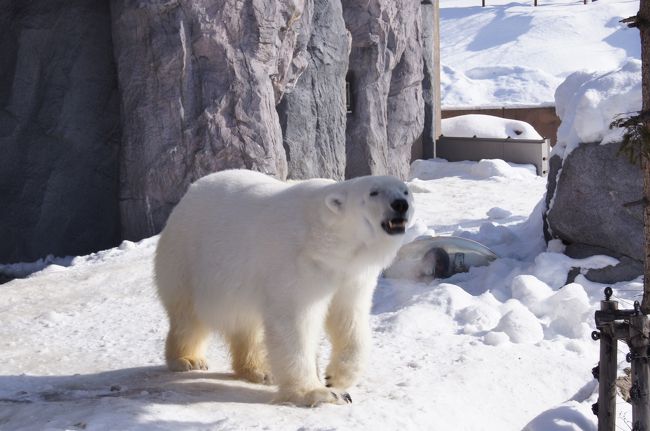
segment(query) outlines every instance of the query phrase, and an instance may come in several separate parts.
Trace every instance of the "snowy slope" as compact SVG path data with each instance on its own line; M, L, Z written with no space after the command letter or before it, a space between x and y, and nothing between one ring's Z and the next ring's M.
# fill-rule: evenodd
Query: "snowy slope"
M531 430L551 430L558 423L578 424L573 429L596 429L589 408L595 387L590 371L597 360L597 346L589 337L594 311L603 287L578 276L578 283L562 288L571 266L603 266L613 261L600 256L580 263L556 252L562 248L553 242L548 252L541 238L541 222L538 204L545 189L545 180L532 174L532 166L512 166L500 161L465 162L421 161L414 165L411 186L416 196L417 231L447 235L452 233L481 241L502 256L490 265L428 284L402 279L380 279L373 309L373 355L362 383L350 391L354 404L306 409L270 404L274 388L233 381L224 347L217 338L209 347L210 372L171 373L164 370L162 353L167 323L152 286L151 265L156 238L75 259L70 267L51 266L32 277L0 285L0 430L122 429L307 430L337 429L382 430L518 430L542 413L530 426ZM631 299L640 291L639 281L614 286L616 296ZM329 351L324 341L321 362L325 365Z
M440 0L441 26L442 100L443 108L470 106L505 106L553 104L554 91L566 76L575 71L609 71L617 68L629 57L640 59L640 43L638 30L628 28L618 20L637 14L639 4L638 0L602 0L584 5L581 0L538 0L539 6L534 8L532 0L513 2L509 0L486 0L487 6L483 8L480 0Z

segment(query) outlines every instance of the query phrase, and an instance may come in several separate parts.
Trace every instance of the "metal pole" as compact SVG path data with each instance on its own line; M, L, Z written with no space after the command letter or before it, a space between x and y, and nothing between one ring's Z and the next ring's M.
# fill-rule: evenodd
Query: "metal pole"
M485 7L485 0L482 0L482 7Z
M649 362L650 334L650 321L647 315L640 314L630 317L629 336L630 355L632 384L630 392L630 396L632 405L633 425L632 431L650 431L650 366ZM635 305L635 309L640 310L638 302Z
M598 431L611 431L615 429L616 409L616 385L617 363L617 340L615 336L615 323L611 322L603 325L600 329L600 351L599 376L598 421ZM601 311L613 312L618 309L618 302L609 300L611 293L611 288L609 288L609 296L606 289L606 299L601 302Z

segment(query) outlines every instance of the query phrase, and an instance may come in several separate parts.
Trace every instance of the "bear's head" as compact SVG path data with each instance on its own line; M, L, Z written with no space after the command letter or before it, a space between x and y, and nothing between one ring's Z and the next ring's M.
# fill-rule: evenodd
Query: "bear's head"
M366 176L349 180L333 185L326 197L326 205L332 213L344 223L347 234L356 237L363 242L369 245L377 241L396 241L401 242L401 238L412 221L414 211L413 198L405 183L396 178L388 176Z

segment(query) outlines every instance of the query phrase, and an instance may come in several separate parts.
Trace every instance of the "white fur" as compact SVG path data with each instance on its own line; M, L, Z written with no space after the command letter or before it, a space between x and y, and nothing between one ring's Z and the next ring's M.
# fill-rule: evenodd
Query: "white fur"
M412 198L404 183L392 177L363 177L338 183L321 179L289 184L252 171L232 170L209 175L194 183L172 213L160 238L155 259L155 277L160 297L171 319L166 355L169 368L176 370L207 369L204 354L207 337L211 331L218 331L229 341L234 371L238 376L254 382L269 382L271 376L279 386L279 401L312 406L323 402L342 403L343 390L357 382L367 357L370 340L369 315L373 291L380 273L392 260L401 244L402 234L388 235L380 224L396 214L389 205L396 199L406 199L410 205L406 216L410 222L413 213ZM317 367L317 347L324 322L332 343L332 358L326 372L329 389L319 379Z

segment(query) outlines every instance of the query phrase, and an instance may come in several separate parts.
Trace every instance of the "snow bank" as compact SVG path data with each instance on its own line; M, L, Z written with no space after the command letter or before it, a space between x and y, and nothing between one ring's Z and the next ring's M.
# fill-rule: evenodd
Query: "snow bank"
M577 72L570 75L557 89L555 94L556 106L556 111L562 122L557 135L557 145L553 148L553 153L565 157L581 143L600 142L606 143L619 140L622 135L621 130L610 130L609 126L618 116L639 111L642 105L641 95L641 61L631 59L620 68L608 73L595 73Z
M442 120L442 135L452 137L468 137L491 138L503 139L507 138L520 139L532 139L539 140L543 139L535 129L529 124L523 121L502 118L488 115L474 114L469 114L448 118Z
M618 20L637 14L639 1L614 0L591 2L585 6L581 1L545 0L537 7L533 7L531 2L514 2L510 0L488 0L485 8L476 0L440 0L440 12L442 104L444 108L474 106L509 106L553 104L555 88L571 73L581 70L605 72L619 68L629 58L640 59L640 40L638 30L628 28Z
M536 175L536 168L532 165L524 165L509 163L499 159L485 159L478 162L455 162L451 163L443 159L432 159L428 160L416 160L411 165L409 177L412 181L416 179L421 180L431 180L449 177L456 177L474 180L494 179L498 178L507 179L529 179Z

